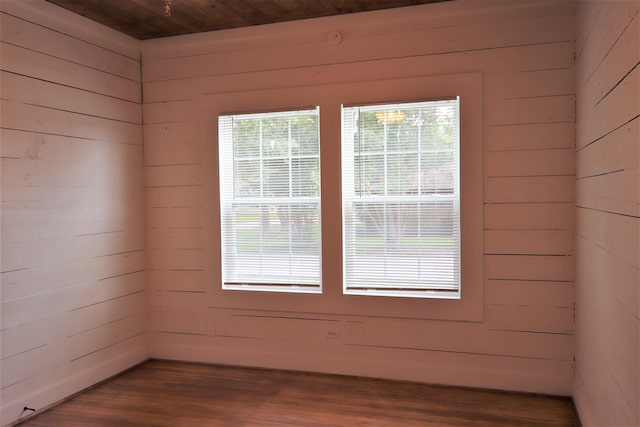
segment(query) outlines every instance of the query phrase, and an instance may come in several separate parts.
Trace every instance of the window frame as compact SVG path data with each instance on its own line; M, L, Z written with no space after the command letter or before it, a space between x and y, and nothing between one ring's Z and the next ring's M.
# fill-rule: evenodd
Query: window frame
M260 164L259 173L263 170L262 164L264 160L285 159L289 160L307 158L317 158L319 171L321 169L320 160L320 142L319 127L320 111L319 106L310 108L257 112L251 113L228 113L218 115L218 132L219 166L221 173L219 179L221 219L220 225L221 229L222 289L227 290L293 293L322 293L322 252L320 178L318 184L318 195L314 197L297 197L291 196L265 197L261 182L259 196L235 196L236 186L235 168L236 164L236 149L233 138L233 120L241 120L262 119L266 120L282 118L292 119L296 117L311 116L316 116L318 121L316 130L318 142L317 154L311 155L307 154L294 156L291 152L290 139L287 156L278 157L264 155L261 147L257 159ZM276 206L289 205L293 203L317 205L318 223L318 268L317 283L299 281L299 282L274 283L270 281L259 281L245 280L248 276L235 281L225 279L225 270L226 249L233 243L226 244L227 237L237 233L237 229L231 226L232 218L231 210L238 206L247 205ZM289 167L288 181L291 186L291 168ZM231 178L222 179L222 170ZM235 252L239 243L234 239L229 237L235 244ZM262 144L262 135L259 136L260 144ZM261 264L264 258L260 256L259 260ZM288 230L289 240L292 231ZM292 255L290 246L288 255ZM236 259L235 253L231 257ZM259 131L262 132L262 124ZM240 261L240 267L244 264ZM288 187L290 193L292 188Z
M357 105L343 105L341 110L342 118L341 156L342 162L341 174L342 180L343 279L343 294L348 295L357 295L387 297L453 299L460 299L461 294L460 253L460 128L460 97L441 98L406 102L392 102ZM446 102L455 101L455 120L453 156L456 176L453 182L452 192L448 194L412 194L388 195L386 164L389 156L396 154L385 145L383 150L363 151L359 155L382 157L384 169L384 195L377 194L366 196L358 195L355 188L356 156L352 134L364 130L347 118L349 114L357 113L375 112L381 109L389 111L392 107L397 109L428 108L429 103ZM355 253L358 242L353 210L356 203L370 204L390 203L396 206L408 206L436 201L449 201L456 207L452 232L455 238L455 246L452 258L453 264L452 269L455 285L440 284L431 286L417 282L411 282L406 279L395 282L383 281L376 285L356 282L351 274L358 265L364 266L367 262L358 262L358 257ZM385 258L379 262L386 266L388 261L386 255L376 256ZM419 146L416 146L418 158L424 153ZM429 170L419 165L419 174ZM377 274L367 274L369 281L373 279ZM413 258L407 256L403 261L408 262ZM384 252L387 253L387 245L383 244ZM389 267L394 268L390 260ZM412 225L421 227L418 223ZM384 126L385 133L388 126ZM351 202L351 206L344 205ZM407 284L402 286L399 282Z

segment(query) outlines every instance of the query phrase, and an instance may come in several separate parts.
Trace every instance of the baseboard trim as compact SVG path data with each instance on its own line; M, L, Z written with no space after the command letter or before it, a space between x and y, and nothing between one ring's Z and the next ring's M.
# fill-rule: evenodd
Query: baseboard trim
M590 405L587 397L581 390L574 387L573 398L573 402L577 413L581 423L581 427L595 427L596 425L589 411Z

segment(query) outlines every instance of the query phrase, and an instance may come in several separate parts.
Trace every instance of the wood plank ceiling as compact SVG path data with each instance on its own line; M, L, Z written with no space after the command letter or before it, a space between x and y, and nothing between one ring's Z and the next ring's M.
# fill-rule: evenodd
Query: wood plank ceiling
M125 0L46 0L52 3L141 40L272 23L360 12L431 3L450 0ZM165 11L168 2L170 17Z

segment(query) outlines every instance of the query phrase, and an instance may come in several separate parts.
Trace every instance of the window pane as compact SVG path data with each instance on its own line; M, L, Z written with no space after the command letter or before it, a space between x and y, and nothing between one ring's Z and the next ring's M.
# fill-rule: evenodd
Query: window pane
M236 196L257 196L261 195L260 170L259 160L237 160L234 164L234 174L235 178L234 183L234 192Z
M460 276L459 173L458 99L417 103L343 108L343 175L344 283L345 293L355 294L455 298L459 297Z
M318 120L318 116L307 115L293 118L291 124L292 155L310 155L314 156L317 154L319 143L319 132L310 133L308 129L319 129Z
M299 292L320 292L320 230L318 109L314 110L257 114L219 116L220 170L223 288L236 289Z
M285 158L267 158L262 160L263 173L262 180L261 178L264 188L264 197L290 197L289 180L289 174L290 170L289 165L289 159Z
M292 159L291 170L293 188L291 189L293 197L319 197L319 179L320 175L319 166L319 161L318 157L311 158L307 157L303 158Z

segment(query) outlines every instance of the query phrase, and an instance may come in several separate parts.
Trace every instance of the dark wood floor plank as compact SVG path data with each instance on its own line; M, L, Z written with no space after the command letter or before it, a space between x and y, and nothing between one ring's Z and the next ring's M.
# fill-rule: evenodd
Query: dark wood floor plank
M510 393L330 375L218 366L156 360L152 360L140 366L25 421L20 427L66 426L173 427L179 426L236 427L319 427L354 426L362 427L465 426L580 426L571 399L515 393Z

